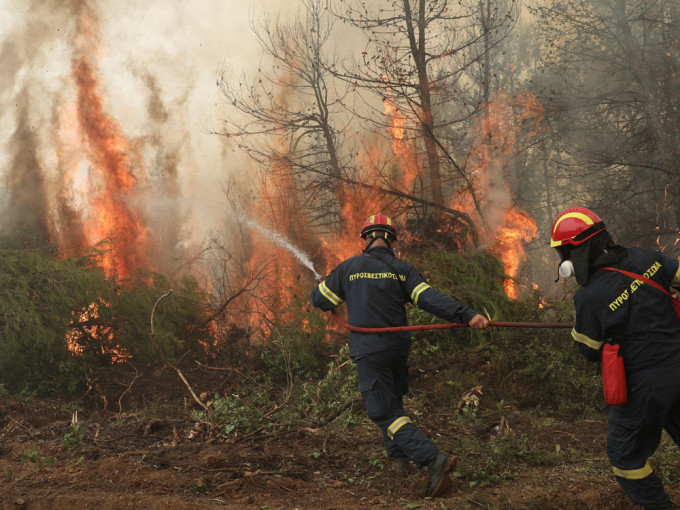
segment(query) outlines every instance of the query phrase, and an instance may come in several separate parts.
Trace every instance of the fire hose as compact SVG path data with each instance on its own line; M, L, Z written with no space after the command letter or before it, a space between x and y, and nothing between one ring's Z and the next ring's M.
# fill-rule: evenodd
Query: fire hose
M468 327L466 323L447 323L423 325L401 326L393 327L369 328L353 326L341 318L335 309L330 309L331 313L337 322L342 326L351 331L362 333L385 333L409 331L433 330ZM530 322L510 322L490 321L489 326L494 327L538 328L572 328L574 324L568 323L552 323Z

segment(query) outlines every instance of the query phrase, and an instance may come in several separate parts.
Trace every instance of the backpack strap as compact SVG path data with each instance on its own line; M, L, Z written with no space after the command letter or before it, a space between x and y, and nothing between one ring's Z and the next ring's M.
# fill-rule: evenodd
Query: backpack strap
M640 280L654 287L668 295L668 296L673 297L673 295L660 284L642 275L615 268L609 267L602 267L601 269L616 271L632 278Z

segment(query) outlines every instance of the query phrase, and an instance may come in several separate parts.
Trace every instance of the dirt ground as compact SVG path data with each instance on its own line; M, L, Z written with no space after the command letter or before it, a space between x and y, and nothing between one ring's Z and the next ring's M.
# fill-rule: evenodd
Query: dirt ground
M531 446L546 451L579 449L580 458L549 466L533 465L512 466L513 477L482 487L461 478L461 469L474 458L475 452L456 452L460 459L447 492L435 500L425 498L427 472L413 466L409 474L397 475L384 460L377 429L367 420L332 433L324 428L302 428L277 434L227 437L207 433L190 417L191 396L176 375L165 370L136 381L137 399L151 398L132 412L127 411L129 393L117 401L87 405L64 399L30 399L0 395L0 509L147 509L351 509L355 508L486 509L634 509L611 476L604 451L606 420L587 420L572 424L540 422L520 412L508 418L509 433L528 436ZM64 443L76 408L84 433L77 447L67 448ZM422 428L438 442L446 440L447 429L428 421ZM666 488L672 496L680 495L680 484ZM480 434L476 441L493 441L492 437ZM153 385L162 380L165 384L162 389Z

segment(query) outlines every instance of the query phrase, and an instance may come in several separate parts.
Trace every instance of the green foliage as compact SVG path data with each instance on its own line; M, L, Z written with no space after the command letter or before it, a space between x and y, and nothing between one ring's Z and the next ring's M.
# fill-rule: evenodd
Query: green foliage
M316 379L321 374L327 358L327 353L333 347L325 342L326 332L325 328L326 318L320 313L308 313L308 294L300 294L289 301L289 310L280 315L286 320L281 320L277 317L272 329L267 338L263 343L260 356L272 380L281 384L285 383L289 385L297 378L311 378Z
M596 366L585 362L578 353L570 334L570 328L518 328L506 327L477 332L467 330L437 330L414 333L411 366L427 366L434 360L453 360L440 368L441 387L437 388L434 404L447 407L456 402L473 387L482 386L484 394L480 407L488 401L504 401L516 406L572 416L584 413L601 413L604 409L599 376L595 374ZM547 302L535 291L517 300L509 300L503 286L505 278L501 262L488 253L460 254L438 249L422 254L418 263L432 286L483 313L488 312L493 321L546 323L551 322L573 322L573 305L570 299L551 303ZM409 312L410 322L416 324L426 324L440 322L427 312L412 307ZM478 408L465 407L463 411L471 420Z
M84 433L84 426L80 423L72 424L64 435L62 442L66 448L71 449L75 449L79 447L82 441Z
M516 467L521 465L538 466L555 466L564 462L564 456L560 452L536 449L527 435L516 436L511 434L489 442L482 442L464 437L459 440L455 450L465 455L465 460L459 464L457 472L460 479L467 481L469 486L488 487L514 478Z
M247 390L242 388L231 394L214 396L210 414L204 410L197 410L192 412L193 419L218 429L222 434L249 433L259 429L267 430L293 424L306 423L319 424L330 416L334 416L331 427L344 426L353 421L352 404L357 394L357 383L356 372L348 357L348 345L342 347L339 356L328 365L327 373L320 378L310 378L288 387L285 391L277 390L266 380L269 376L250 379ZM279 401L286 399L285 406Z
M509 373L514 373L514 387L524 389L520 404L525 407L532 407L557 413L563 416L575 416L586 413L596 413L604 411L605 407L603 402L600 378L596 372L596 365L586 363L578 353L570 337L564 335L562 339L555 340L533 337L527 338L525 355L521 357L500 353Z
M188 352L201 356L211 337L209 329L206 323L209 298L194 279L188 278L172 283L160 274L137 270L133 278L119 287L115 298L109 306L112 348L118 346L141 362L150 362L158 359L158 354L150 340L150 316L154 305L169 289L173 289L173 293L159 303L154 318L154 324L156 339L166 359L174 363L178 358ZM100 337L99 342L107 341Z
M483 314L490 316L492 320L500 320L513 314L514 306L504 290L503 284L506 279L502 263L499 259L487 252L481 251L470 253L452 253L440 247L421 254L420 260L413 262L427 278L431 286ZM463 328L461 329L438 330L416 335L441 346L454 342L469 345L482 345L488 337L482 333ZM409 320L411 324L432 324L443 321L416 307L409 307Z
M262 409L268 405L273 405L271 393L259 390L256 386L255 391L231 394L227 396L216 395L213 401L212 415L208 415L205 411L193 411L192 416L197 421L206 423L220 430L225 436L237 431L245 433L251 432L259 427L262 420Z
M601 387L601 379L597 372L597 365L585 361L578 352L571 335L571 328L535 329L508 328L504 331L493 332L498 341L489 347L487 354L491 362L492 371L486 386L489 395L507 400L521 406L572 417L585 414L599 414L605 410ZM573 322L573 305L570 299L549 304L542 302L535 294L515 303L516 322L562 322L568 324Z
M680 475L680 466L677 459L678 453L678 447L664 429L661 442L659 447L652 458L655 472L659 475L665 485L671 485L675 483Z
M502 314L508 307L510 302L504 290L503 284L506 278L502 262L496 257L488 252L480 251L463 253L457 252L451 252L443 248L436 248L423 254L421 260L416 262L417 266L433 286L481 312L485 309L492 317Z
M346 343L340 350L336 359L328 364L326 374L317 381L309 381L302 385L300 394L298 398L299 405L304 409L304 415L309 419L317 423L336 413L341 413L342 418L334 419L334 426L344 427L355 420L352 407L347 407L347 402L358 396L358 381L356 371L349 357L349 347ZM363 405L360 401L357 406L359 411L363 413Z
M208 484L204 481L204 480L200 479L193 484L189 487L190 492L198 494L204 494L209 488Z
M0 301L0 381L10 392L24 391L42 394L58 391L72 391L76 380L82 379L81 367L69 351L66 339L70 333L74 310L83 310L103 294L107 287L104 275L89 265L92 259L86 258L57 262L48 248L12 249L3 249L0 242L0 287L2 294Z
M21 462L26 462L27 461L36 464L39 470L44 471L49 471L51 470L50 466L54 464L56 460L54 457L47 457L42 455L36 445L32 445L30 450L23 452L21 456Z
M77 416L77 411L73 414L73 419L62 440L62 444L69 449L75 449L79 447L81 443L85 433L85 428L82 423L78 421Z
M514 407L566 417L601 413L605 411L601 387L600 377L596 373L596 365L584 362L577 350L568 329L536 329L509 328L501 331L495 329L489 333L491 339L488 345L474 348L453 344L445 346L425 343L427 350L418 343L411 358L411 366L420 369L434 364L439 368L434 375L438 383L430 402L437 407L448 408L454 406L473 388L481 387L483 392L479 399L477 409L465 407L461 411L463 416L470 418L503 402Z
M44 395L62 392L71 393L81 388L86 376L111 363L118 355L131 356L142 362L157 360L159 356L150 340L150 314L156 300L172 286L161 275L139 271L127 282L118 282L104 274L98 264L102 246L98 246L82 256L58 261L50 246L24 242L15 235L0 238L0 383L10 392ZM201 353L201 343L210 337L205 322L208 298L191 279L177 282L175 292L158 307L156 319L158 342L166 357L171 360L187 352Z

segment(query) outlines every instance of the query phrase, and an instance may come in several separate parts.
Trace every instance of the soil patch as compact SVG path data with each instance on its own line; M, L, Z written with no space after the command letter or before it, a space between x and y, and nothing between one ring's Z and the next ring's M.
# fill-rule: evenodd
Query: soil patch
M156 370L135 381L136 391L121 391L89 408L81 400L29 399L0 395L0 510L77 508L102 510L131 508L151 510L264 509L434 508L477 509L573 509L624 510L633 508L612 476L604 450L607 418L557 424L516 411L503 423L480 423L465 429L447 426L447 418L422 420L424 431L444 443L461 434L468 435L469 450L455 452L460 458L448 492L435 500L426 499L427 472L412 465L408 474L397 475L384 458L378 429L366 419L339 431L308 427L260 436L224 436L209 433L191 418L192 399L173 371ZM509 461L505 469L508 475L476 482L470 473L482 470L474 444L484 451L504 433L526 438L527 449L553 453L557 461L545 463L539 455L534 463L529 451L516 463ZM83 433L76 447L66 445L75 415ZM677 484L666 489L679 500L680 488ZM228 384L211 374L212 385Z

